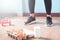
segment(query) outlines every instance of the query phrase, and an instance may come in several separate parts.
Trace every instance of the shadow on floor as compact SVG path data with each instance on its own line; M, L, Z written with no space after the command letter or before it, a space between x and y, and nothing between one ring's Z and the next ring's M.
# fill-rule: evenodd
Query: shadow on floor
M44 22L32 22L34 23L30 23L29 25L38 24L47 24ZM60 26L60 23L53 23L52 27L53 26Z
M40 37L40 39L45 40L52 40L49 38Z
M52 40L49 38L42 37L38 38L32 38L32 39L33 40L33 39L38 40ZM28 40L31 40L31 37L30 39L26 39Z

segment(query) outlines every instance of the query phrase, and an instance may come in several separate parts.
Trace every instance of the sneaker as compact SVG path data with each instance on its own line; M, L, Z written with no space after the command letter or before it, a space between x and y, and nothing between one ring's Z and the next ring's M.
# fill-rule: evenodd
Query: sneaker
M52 18L51 17L47 17L46 19L47 23L47 25L52 25Z
M24 23L27 24L28 24L34 21L35 21L35 17L30 16L26 22Z

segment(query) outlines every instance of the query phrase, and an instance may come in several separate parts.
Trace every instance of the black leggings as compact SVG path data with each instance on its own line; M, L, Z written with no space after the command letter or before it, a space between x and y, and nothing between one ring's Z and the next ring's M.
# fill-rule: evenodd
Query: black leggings
M44 0L45 7L46 11L47 14L51 14L51 10L52 6L51 8L52 4L51 0ZM30 13L34 13L35 4L35 0L29 0L29 7Z

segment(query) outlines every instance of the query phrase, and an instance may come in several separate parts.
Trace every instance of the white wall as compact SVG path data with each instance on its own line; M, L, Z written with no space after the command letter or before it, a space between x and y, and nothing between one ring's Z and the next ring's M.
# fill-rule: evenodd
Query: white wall
M8 13L13 12L22 12L22 0L0 0L0 9L1 7L0 12L5 12L3 13L8 12L10 12Z
M14 15L15 14L16 15L18 13L22 13L22 0L0 0L0 17L2 13L2 16L5 15L9 14ZM14 14L11 14L12 13Z

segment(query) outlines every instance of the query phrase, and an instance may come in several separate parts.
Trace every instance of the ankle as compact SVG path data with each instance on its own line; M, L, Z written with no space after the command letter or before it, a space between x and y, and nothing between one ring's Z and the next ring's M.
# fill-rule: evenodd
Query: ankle
M50 15L48 15L46 16L52 18L52 16Z
M30 16L35 17L35 14L33 13L31 14L30 15Z

